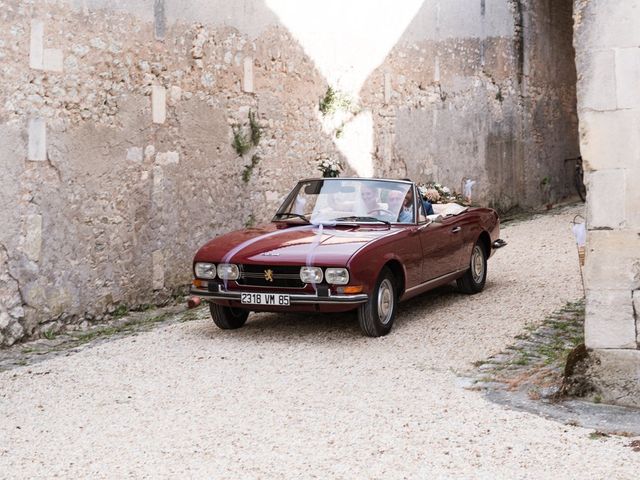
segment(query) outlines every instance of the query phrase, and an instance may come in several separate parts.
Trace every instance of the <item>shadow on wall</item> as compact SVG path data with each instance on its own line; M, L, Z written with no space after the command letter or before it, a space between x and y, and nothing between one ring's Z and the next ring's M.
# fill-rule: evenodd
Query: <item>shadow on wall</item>
M578 137L575 110L575 76L572 31L571 0L542 5L522 6L513 13L508 2L470 2L458 0L450 2L425 1L400 40L381 65L372 73L362 90L362 97L369 100L374 119L376 164L382 175L407 176L419 181L435 180L459 190L464 179L471 178L477 181L474 191L474 200L505 210L515 205L536 206L570 194L563 159L576 155ZM523 16L531 25L526 32L521 28ZM551 181L549 187L540 188L544 178Z

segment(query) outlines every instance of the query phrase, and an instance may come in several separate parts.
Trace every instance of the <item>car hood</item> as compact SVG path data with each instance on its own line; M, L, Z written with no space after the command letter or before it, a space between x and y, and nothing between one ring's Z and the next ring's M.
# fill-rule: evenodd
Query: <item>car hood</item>
M331 226L313 225L291 226L280 228L274 224L236 231L216 238L207 243L197 252L194 261L217 263L221 262L241 264L246 263L261 264L304 265L335 266L346 265L350 257L363 246L377 239L398 232L394 227L390 230L385 227Z

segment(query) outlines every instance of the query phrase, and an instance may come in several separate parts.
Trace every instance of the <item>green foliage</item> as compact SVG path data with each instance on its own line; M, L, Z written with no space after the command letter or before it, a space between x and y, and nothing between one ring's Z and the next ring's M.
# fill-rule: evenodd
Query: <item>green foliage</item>
M260 160L260 158L258 154L254 154L251 160L251 164L246 166L245 167L242 174L242 178L245 183L248 183L252 175L252 173L254 169L258 164Z
M239 156L245 155L251 148L251 144L247 135L243 131L241 127L237 126L233 126L233 141L232 145L234 149Z
M351 99L344 93L334 89L330 86L328 86L326 93L319 103L319 111L325 116L333 113L338 110L349 111L352 109L353 103Z
M234 149L239 156L243 156L253 148L257 147L262 137L263 129L259 124L257 120L256 115L251 109L248 115L249 122L248 131L246 126L236 125L232 125L233 135L233 140L232 145Z
M248 115L249 119L249 124L251 135L250 134L251 139L251 143L252 143L254 147L257 147L260 141L262 134L262 127L260 127L256 119L256 116L254 112L250 110Z
M255 225L256 221L254 214L250 214L244 224L245 228L251 228Z

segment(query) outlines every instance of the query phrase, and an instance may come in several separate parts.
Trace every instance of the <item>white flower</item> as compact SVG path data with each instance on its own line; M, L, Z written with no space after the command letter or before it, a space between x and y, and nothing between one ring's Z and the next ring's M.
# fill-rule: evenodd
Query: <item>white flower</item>
M442 192L446 194L447 195L448 195L452 192L451 191L448 187L444 186L446 187L442 187Z

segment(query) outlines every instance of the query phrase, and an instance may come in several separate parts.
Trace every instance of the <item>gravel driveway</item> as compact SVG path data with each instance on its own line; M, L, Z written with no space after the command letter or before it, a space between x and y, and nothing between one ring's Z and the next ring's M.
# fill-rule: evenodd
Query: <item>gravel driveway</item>
M510 243L490 260L486 290L477 296L464 296L447 287L401 306L394 330L385 338L366 338L360 334L354 315L319 316L262 314L251 316L245 328L237 331L219 331L201 310L201 320L173 324L139 335L122 338L26 367L0 373L0 477L7 478L65 477L70 478L188 478L243 479L344 478L348 479L443 478L616 478L639 478L640 454L628 447L630 438L616 437L592 438L590 430L565 425L488 402L481 393L461 388L458 374L467 371L473 362L502 350L529 323L536 323L566 302L582 297L577 257L569 222L579 210L575 206L504 227L502 237Z

